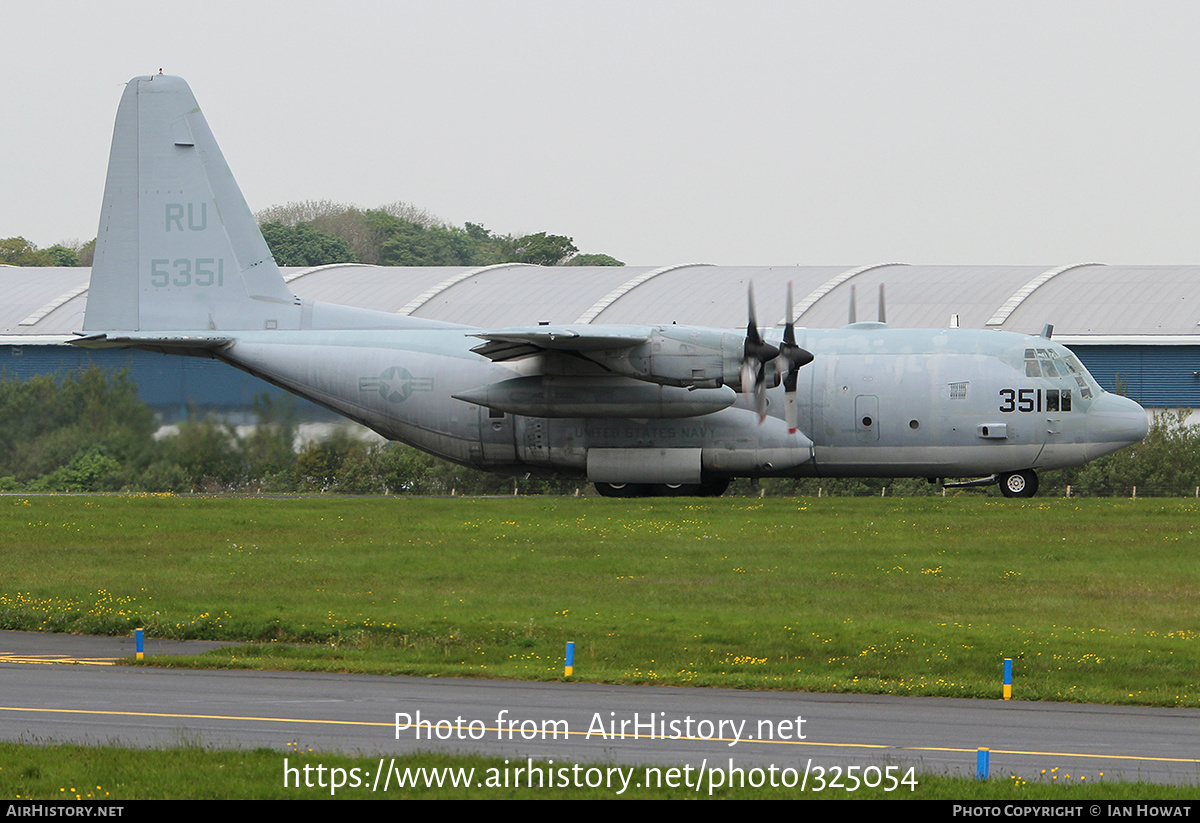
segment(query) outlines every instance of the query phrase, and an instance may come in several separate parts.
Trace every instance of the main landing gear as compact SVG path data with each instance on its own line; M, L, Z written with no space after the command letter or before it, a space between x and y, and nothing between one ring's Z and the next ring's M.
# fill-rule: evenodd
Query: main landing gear
M1038 478L1035 472L1031 470L1020 471L1002 474L999 479L999 483L1002 494L1006 497L1023 498L1033 497L1038 489Z
M600 496L625 498L642 497L680 497L684 496L707 497L719 497L724 493L730 483L729 479L716 479L697 484L638 484L594 483L595 487Z

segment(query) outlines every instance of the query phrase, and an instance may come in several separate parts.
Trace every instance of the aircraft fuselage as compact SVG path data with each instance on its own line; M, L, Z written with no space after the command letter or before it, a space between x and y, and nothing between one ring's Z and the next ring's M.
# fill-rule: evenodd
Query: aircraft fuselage
M669 409L658 414L573 416L569 398L564 412L546 401L546 414L515 414L451 397L526 375L544 374L558 354L546 353L497 364L471 351L476 329L451 326L411 329L241 332L217 357L366 425L388 439L401 441L454 461L488 470L588 472L588 453L597 450L624 450L634 461L640 452L647 463L698 452L700 474L705 478L741 476L877 476L958 477L1076 465L1137 441L1145 433L1146 413L1133 402L1103 392L1072 354L1045 338L1001 332L960 329L907 330L866 323L835 330L797 330L798 344L820 354L798 374L799 432L790 433L779 414L784 396L781 386L768 390L769 414L763 422L740 393L731 405L708 413L673 416ZM596 367L595 385L612 387L618 379ZM656 473L650 468L645 476L629 474L627 482L650 482ZM699 482L686 468L676 482ZM630 386L656 390L655 384L628 380Z

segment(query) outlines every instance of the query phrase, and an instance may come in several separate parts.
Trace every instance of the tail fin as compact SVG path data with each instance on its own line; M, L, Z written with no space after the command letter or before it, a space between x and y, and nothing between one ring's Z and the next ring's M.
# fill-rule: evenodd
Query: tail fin
M133 78L126 88L117 113L84 325L87 331L192 331L229 329L299 328L300 302L288 288L186 82L177 77L158 75Z

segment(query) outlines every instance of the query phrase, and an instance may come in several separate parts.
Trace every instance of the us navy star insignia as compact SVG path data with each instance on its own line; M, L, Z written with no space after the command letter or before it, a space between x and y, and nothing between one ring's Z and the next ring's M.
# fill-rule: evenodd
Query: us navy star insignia
M415 391L433 391L434 379L430 377L415 377L405 369L400 367L390 367L377 377L361 377L359 383L361 392L378 391L381 397L388 402L401 402L405 400Z

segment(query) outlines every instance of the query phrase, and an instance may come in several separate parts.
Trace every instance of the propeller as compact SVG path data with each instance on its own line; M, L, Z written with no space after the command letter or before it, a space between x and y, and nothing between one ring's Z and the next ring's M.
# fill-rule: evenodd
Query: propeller
M779 347L778 361L785 393L785 419L790 434L794 434L798 429L797 383L799 369L814 359L812 353L798 346L796 342L793 309L792 283L789 281L787 291L787 318L782 341Z
M741 386L747 396L753 395L755 408L759 415L761 425L767 415L767 365L773 363L775 372L771 377L781 376L785 392L785 418L790 434L798 430L797 382L799 369L813 360L813 355L798 345L796 341L792 285L789 281L787 292L787 314L782 341L778 347L766 342L759 331L752 283L748 290L748 323L741 370Z
M747 396L753 394L761 425L767 416L766 380L766 365L779 356L779 349L767 343L760 334L757 323L753 287L751 282L748 291L748 323L741 372L741 386Z

